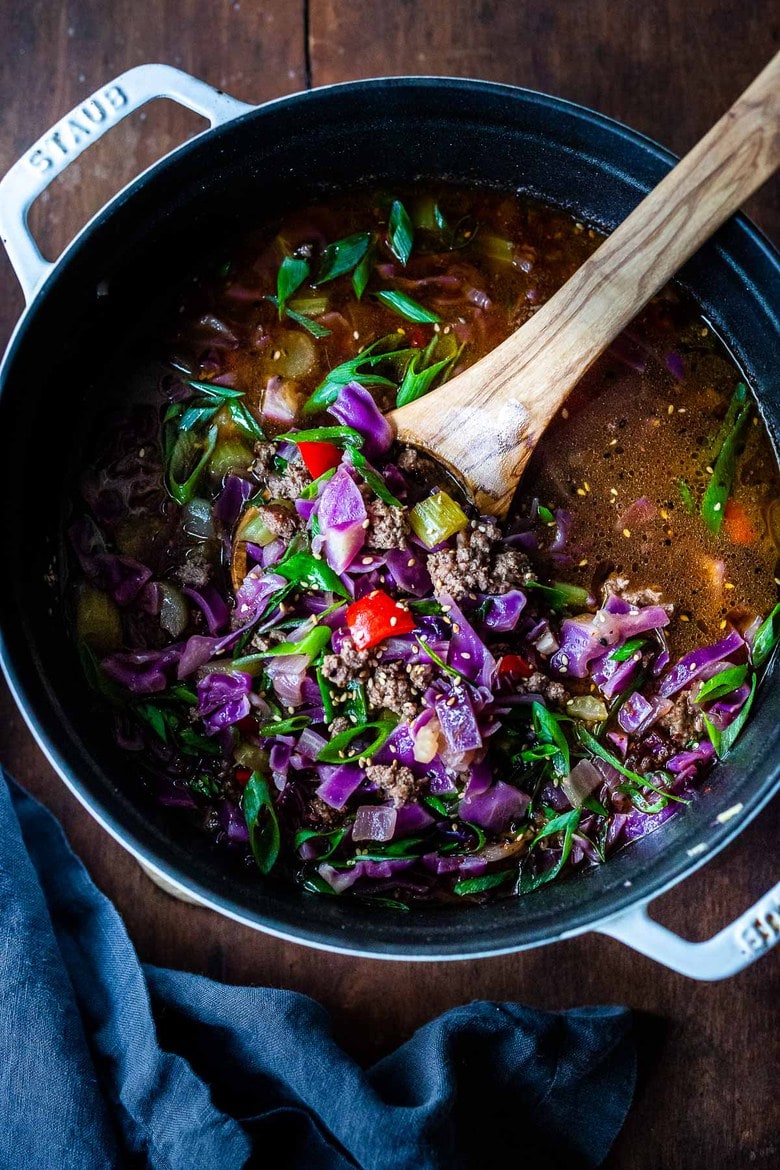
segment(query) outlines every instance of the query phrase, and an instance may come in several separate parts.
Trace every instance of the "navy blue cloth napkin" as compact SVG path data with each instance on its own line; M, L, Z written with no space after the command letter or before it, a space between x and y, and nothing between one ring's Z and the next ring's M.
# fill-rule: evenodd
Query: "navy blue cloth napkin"
M624 1008L602 1007L547 1014L514 1004L477 1002L450 1011L421 1028L406 1044L365 1071L334 1042L325 1010L306 996L276 989L220 985L200 976L141 965L114 906L97 890L51 814L11 781L0 777L0 1167L42 1170L106 1170L142 1167L152 1170L226 1170L273 1165L274 1170L463 1170L496 1166L589 1168L601 1163L624 1120L633 1093L635 1064L631 1017Z

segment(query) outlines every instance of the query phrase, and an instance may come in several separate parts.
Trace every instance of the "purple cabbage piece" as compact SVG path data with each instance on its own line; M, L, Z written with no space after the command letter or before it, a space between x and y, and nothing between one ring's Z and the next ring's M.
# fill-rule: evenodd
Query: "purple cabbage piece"
M221 633L228 624L230 613L225 600L214 585L209 584L199 590L186 586L182 588L182 592L196 603L204 615L210 634L215 635Z
M391 447L394 437L392 426L380 411L370 393L356 382L351 382L341 388L335 401L328 408L329 413L341 423L352 427L365 437L363 451L367 459L373 460L385 454Z
M447 662L472 682L479 686L490 686L495 676L497 667L496 660L450 596L442 593L441 601L452 623L452 631Z
M657 695L651 696L649 700L639 692L635 692L625 700L618 713L618 721L622 729L630 734L636 735L645 732L658 719L668 713L672 705L669 700Z
M386 556L386 563L399 590L416 597L423 597L430 596L432 592L432 582L426 566L426 557L419 549L409 546L404 550L394 549L389 551Z
M364 778L364 773L360 767L354 764L345 764L336 766L320 766L318 772L322 778L315 794L333 809L342 809L361 784Z
M104 658L101 665L107 676L135 694L146 694L164 691L170 683L173 670L180 658L180 647L172 646L162 651L117 652Z
M516 627L527 600L525 594L519 590L511 590L504 594L485 597L486 607L485 615L483 619L484 623L491 631L498 632L513 631Z
M424 767L429 780L429 790L431 794L438 795L452 794L457 790L455 784L441 760L437 755L429 764Z
M316 498L308 499L299 499L295 499L294 506L296 511L301 517L307 525L317 507L318 502Z
M711 742L707 739L700 742L697 748L683 751L670 758L666 765L669 771L676 773L685 772L694 765L697 769L701 765L705 765L714 760L715 751Z
M325 737L316 732L310 727L306 727L300 734L297 745L297 750L299 754L307 760L312 761L316 760L317 756L322 749L327 746L328 741ZM306 696L304 692L304 699L306 702Z
M275 776L286 778L292 757L294 745L294 739L290 736L277 736L272 742L269 753L269 765Z
M212 672L197 682L198 704L197 713L203 720L207 734L212 735L227 727L236 723L250 713L249 693L252 681L251 675L237 671L230 674Z
M269 573L260 566L256 566L245 577L236 594L236 618L243 625L251 624L261 617L272 596L287 584L286 580L278 574Z
M559 508L555 510L556 528L555 538L549 547L549 552L562 552L568 540L571 527L573 520L572 512Z
M458 872L469 877L481 876L487 871L487 861L483 858L476 855L470 855L465 857L456 855L443 856L436 853L424 854L421 860L423 865L432 872L439 875Z
M288 654L270 658L266 661L266 671L277 696L284 707L300 707L303 701L303 683L310 664L309 656L305 654Z
M219 811L220 824L229 841L237 843L249 843L249 833L244 816L239 806L232 801L225 799Z
M567 619L562 623L560 649L551 657L551 664L556 671L580 678L586 678L591 661L600 659L632 637L666 626L670 620L666 610L659 606L635 607L613 595L596 614Z
M377 752L373 756L374 763L382 765L391 765L395 760L401 765L420 770L421 766L414 760L414 741L409 724L401 721L393 730Z
M125 607L132 603L146 584L152 577L152 571L144 565L128 557L110 553L100 553L93 557L89 570L82 561L86 576L97 586L109 594L118 605Z
M525 814L530 802L529 796L503 781L498 781L491 787L475 796L467 794L460 800L459 813L461 818L493 832L499 833L507 830L512 822L520 820Z
M714 726L720 730L724 730L736 717L741 710L750 695L750 686L745 683L734 690L728 695L716 700L709 705L707 714Z
M485 757L482 759L473 763L469 771L469 778L465 792L466 797L470 798L481 795L489 789L493 781L493 772Z
M318 504L317 515L321 531L312 544L313 551L324 549L327 562L334 572L341 574L350 566L365 542L367 513L360 490L346 467L342 464L323 488Z
M436 711L446 743L452 752L461 753L482 747L482 738L470 699L464 686L448 688L436 701Z
M721 661L744 646L744 638L733 628L723 639L711 646L695 650L683 656L660 681L659 694L667 698L676 693L702 674L710 665Z
M396 819L393 837L398 838L416 833L428 827L434 823L434 819L428 811L417 803L410 803L396 809Z
M249 480L234 474L229 474L225 480L223 488L218 497L214 506L214 515L220 522L228 528L232 528L238 519L244 504L252 494L254 489L252 484Z
M610 655L606 655L594 664L590 672L590 676L600 689L605 698L611 699L623 691L629 684L641 665L641 659L638 661L632 658L624 662L615 661Z
M362 878L374 879L391 878L396 874L408 869L414 864L414 859L398 858L390 858L380 861L360 860L353 866L346 870L338 870L324 861L318 868L319 874L337 893L341 893L352 886L357 881Z

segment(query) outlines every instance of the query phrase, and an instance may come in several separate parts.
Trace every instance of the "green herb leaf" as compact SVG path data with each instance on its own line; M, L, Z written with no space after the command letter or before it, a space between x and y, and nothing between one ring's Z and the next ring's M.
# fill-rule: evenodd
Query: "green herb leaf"
M318 754L317 762L340 764L344 762L372 756L380 749L396 726L396 721L378 720L349 728L335 736ZM376 733L374 739L365 747L352 750L352 746L355 740L364 738L371 730Z
M754 667L759 668L767 661L780 637L780 604L778 602L759 628L754 640L751 656Z
M318 494L319 488L334 476L337 468L331 468L318 477L310 483L304 486L300 494L300 498L307 500L314 499Z
M323 251L315 284L318 286L352 271L365 256L371 239L370 233L364 232L355 234L330 244Z
M719 759L723 758L731 748L744 727L751 709L755 695L757 684L757 675L753 674L751 682L751 691L741 710L734 720L722 731L716 728L709 718L705 715L703 716L708 734Z
M322 673L321 668L316 668L316 677L322 698L325 718L325 723L330 724L333 720L335 716L335 710L333 700L330 693L332 688L330 680L326 678Z
M391 334L377 340L359 354L335 367L329 372L304 405L303 414L309 415L318 413L335 401L341 388L350 382L357 381L365 387L376 386L393 387L398 383L382 375L368 372L381 363L410 357L417 350L397 348L401 345L402 337L398 334Z
M601 801L591 794L583 800L582 807L602 817L608 818L610 814L608 810Z
M396 406L401 407L420 398L429 392L437 378L452 362L452 358L446 358L418 372L417 366L422 355L419 351L409 363L406 369L403 380L399 388L396 401Z
M245 666L251 666L268 658L293 655L306 655L313 661L330 642L331 632L327 626L315 625L304 638L298 641L287 641L277 644L265 651L259 652L241 659L234 659L233 668L237 670L245 669Z
M176 738L178 745L184 754L195 756L220 756L222 752L218 744L211 739L199 733L193 727L183 726L177 731Z
M318 830L306 829L299 830L294 837L294 847L297 851L306 841L315 840L320 840L324 842L326 847L324 851L317 854L316 860L321 861L331 857L350 830L351 825L326 832Z
M346 447L361 448L365 442L364 437L355 429L346 425L332 425L312 428L305 430L290 432L277 436L276 442L288 441L294 443L307 442L328 442Z
M186 379L186 384L210 398L216 399L220 401L235 400L242 398L245 392L240 390L224 386L215 385L210 382L190 379Z
M477 877L461 879L456 882L453 887L453 892L460 896L478 894L497 887L504 884L515 876L515 871L511 870L494 872Z
M549 820L532 841L529 847L529 851L542 839L562 831L564 835L560 857L554 866L541 874L531 875L521 875L516 888L518 894L529 893L557 877L565 865L570 855L573 843L573 838L579 825L581 814L581 809L574 809L569 812L563 813Z
M410 322L429 324L437 323L442 320L438 315L402 292L397 290L383 290L374 294L379 301Z
M245 788L243 798L243 810L250 837L250 846L256 863L261 873L266 875L271 871L279 856L281 839L278 820L267 779L258 772L253 772Z
M203 404L194 403L186 406L182 411L182 404L173 404L166 413L164 421L169 422L175 421L178 431L189 431L197 429L202 423L210 421L220 410L221 405Z
M307 586L325 592L331 592L348 600L349 595L337 574L323 561L306 552L297 552L275 566L273 571L284 577L293 584Z
M702 501L701 513L710 531L717 534L721 527L726 504L730 494L735 472L738 452L751 407L744 384L740 383L731 404L739 397L739 406L735 415L733 424L724 439L718 455Z
M308 277L310 272L310 267L307 260L285 255L280 266L277 278L277 295L276 302L279 320L283 319L286 309L288 300Z
M625 662L632 658L646 644L647 640L644 636L638 636L628 640L620 647L612 652L609 656L610 659L617 662Z
M551 759L553 769L560 776L567 776L571 770L569 744L561 726L561 719L549 711L541 703L534 701L532 705L532 715L535 734L541 743L553 746L556 750Z
M401 508L402 504L390 491L381 475L374 469L370 465L361 451L351 448L348 457L351 463L378 498L390 506Z
M744 682L748 672L747 664L724 669L704 682L696 693L695 703L700 704L706 701L711 701L729 694Z
M311 717L304 715L298 715L285 720L273 721L267 723L259 727L257 733L260 736L270 737L281 735L288 735L301 730L310 725L311 721Z
M425 638L416 637L415 641L428 657L432 661L443 671L450 676L457 678L464 682L470 682L465 676L455 668L444 662L436 652L431 647Z
M288 306L285 310L285 316L300 325L313 336L318 339L330 336L332 331L320 325L315 321L303 314L295 311ZM279 302L278 297L269 295L264 298L273 304L278 306Z
M353 290L359 302L361 300L371 276L374 262L375 248L375 243L372 241L360 263L356 266L352 275L352 282Z
M423 803L436 813L443 818L448 819L451 817L451 807L453 807L455 802L451 799L449 803L437 795L430 795L423 798Z
M523 589L531 588L544 594L552 608L557 609L580 607L586 606L589 598L588 591L583 587L565 582L555 582L551 587L535 581L528 581L523 584Z
M391 250L404 267L406 266L412 251L414 235L414 228L411 220L404 206L399 200L395 200L392 205L389 218L388 229L388 243Z
M231 419L239 430L247 437L253 440L262 440L266 437L261 425L243 402L231 402L228 406L228 411Z
M545 506L540 504L538 507L538 515L540 520L547 525L555 524L555 517L553 512Z
M630 782L630 786L621 786L619 790L624 791L634 799L638 789L645 788L664 798L665 802L672 801L687 805L689 801L655 785L645 776L640 775L624 766L621 762L591 735L583 726L579 725L577 729L577 735L581 743L591 754L599 757L606 761ZM648 811L646 808L639 811Z
M168 726L164 715L160 708L151 703L137 703L134 708L135 714L151 727L158 736L164 743L168 743Z
M200 480L216 447L219 435L219 428L213 424L203 438L196 437L192 431L181 431L173 445L166 473L166 485L171 496L181 505L188 503L195 495Z

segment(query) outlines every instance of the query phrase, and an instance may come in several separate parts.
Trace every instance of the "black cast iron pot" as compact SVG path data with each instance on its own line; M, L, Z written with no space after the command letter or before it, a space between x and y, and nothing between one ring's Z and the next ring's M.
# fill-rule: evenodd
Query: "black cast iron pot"
M113 350L160 289L189 267L200 246L231 237L245 219L368 180L394 184L430 177L525 190L607 230L615 227L673 164L672 156L648 140L586 109L522 89L454 79L383 79L314 90L253 109L165 65L133 69L87 101L38 142L0 183L0 229L29 301L2 365L0 388L0 522L4 554L0 585L3 666L17 701L37 739L68 785L106 829L157 875L184 893L242 922L310 945L388 958L465 958L521 949L595 929L614 935L677 969L704 979L735 972L777 939L778 888L707 944L688 944L654 923L644 913L647 902L710 858L762 809L777 786L780 702L777 661L760 690L750 724L704 794L661 829L595 870L520 899L484 906L420 909L404 915L312 895L229 869L223 855L151 803L134 773L132 757L115 747L87 689L49 570L58 563L60 511ZM28 205L72 159L119 118L156 96L168 96L206 115L213 127L166 158L118 195L82 232L54 266L43 262L25 224ZM780 275L777 255L745 220L737 216L687 265L681 277L744 368L775 442L780 434L780 371L776 354Z

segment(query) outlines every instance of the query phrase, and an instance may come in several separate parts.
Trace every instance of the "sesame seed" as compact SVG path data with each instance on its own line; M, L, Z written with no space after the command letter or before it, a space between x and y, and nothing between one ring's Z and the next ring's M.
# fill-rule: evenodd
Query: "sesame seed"
M713 510L716 512L720 511L722 506L720 502L717 502L714 506Z
M343 759L347 757L345 757L345 753L343 750L339 750L337 754L338 754L339 758Z
M689 672L694 673L697 669L697 665L693 662L692 662L688 664L688 668Z
M447 324L444 328L443 333L446 335L450 333L451 331L451 326Z
M389 749L392 754L397 754L397 748L395 745L391 744L390 746L389 744Z
M685 413L687 412L687 408L683 407L678 407L677 409L678 413Z
M690 617L686 614L682 613L678 616L680 617L680 621L685 622L690 622Z
M389 623L391 627L395 627L396 626L398 622L398 618L396 616L392 616L389 621Z
M618 490L613 487L611 488L610 489L610 493L613 497L617 497L618 495Z
M569 412L567 408L564 407L561 411L561 415L564 420L568 420L569 416Z
M562 665L558 668L559 672L560 673L564 674L567 672L566 667Z
M619 443L617 438L610 439L609 446L615 446Z
M276 350L275 352L274 350L272 357L274 361L277 361L281 358L282 354L280 350Z
M588 482L587 481L583 481L583 486L586 492L590 492L590 486Z
M660 515L662 519L667 520L669 519L669 515L667 510L662 508L658 511L660 511Z
M460 633L460 625L454 622L452 624L453 631L456 635Z
M712 466L707 465L705 469L708 474L713 475L714 471Z
M579 486L576 490L576 494L581 497L585 497L586 493L584 489L580 487Z
M141 448L138 453L139 454L139 458L144 458L145 456L145 448Z
M569 664L569 659L566 653L560 653L560 659L561 663L566 666Z
M470 652L462 651L460 657L465 660L470 660L472 656Z
M673 404L669 404L667 408L667 414L671 416L674 412L675 408Z
M434 332L438 334L441 330L441 328L440 324L436 323L434 325Z
M583 567L587 566L588 562L587 558L583 558L578 564L578 567Z
M358 330L354 330L353 333L353 339L357 341L358 340L359 340L360 335Z
M725 582L724 585L724 589L729 590L733 590L735 589L735 585L733 583L729 582Z
M415 558L413 557L407 561L407 567L411 568L415 566Z
M719 625L720 630L721 629L725 629L727 625L727 623L726 619L722 619Z
M361 527L364 529L368 529L370 525L370 521L368 517L362 522Z
M623 536L626 538L630 538L631 536L631 532L628 528L624 528L622 531Z

